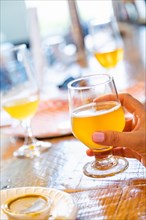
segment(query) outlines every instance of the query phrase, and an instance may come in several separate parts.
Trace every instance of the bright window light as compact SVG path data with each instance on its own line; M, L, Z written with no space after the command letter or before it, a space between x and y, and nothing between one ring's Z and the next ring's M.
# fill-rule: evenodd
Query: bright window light
M27 8L33 7L37 8L41 31L42 36L47 36L53 34L60 34L65 33L65 30L67 30L70 24L70 18L68 5L68 1L66 0L51 0L45 1L29 0L25 0L25 1ZM112 1L110 0L81 0L77 0L77 4L79 13L81 19L85 22L93 18L99 17L104 19L104 16L109 16L112 12Z
M33 7L37 9L38 16L41 30L41 32L43 36L46 35L56 34L60 34L68 27L69 23L69 15L67 1L65 0L59 0L39 1L25 0L26 6L27 8L31 8Z

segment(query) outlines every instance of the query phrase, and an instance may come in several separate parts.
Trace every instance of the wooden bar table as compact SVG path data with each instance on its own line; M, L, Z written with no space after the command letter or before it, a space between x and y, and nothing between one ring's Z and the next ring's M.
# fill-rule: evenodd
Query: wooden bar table
M78 207L77 220L142 220L146 219L146 170L138 160L134 159L128 159L129 163L128 169L117 175L105 178L91 178L84 175L82 171L82 168L85 163L93 159L87 156L85 152L87 148L80 142L71 135L60 137L45 139L45 141L49 141L52 143L52 147L46 152L42 153L40 157L32 159L19 159L13 157L13 151L17 149L22 144L23 140L19 139L14 142L16 143L9 142L9 138L4 135L1 128L2 139L1 140L1 190L8 188L28 186L39 186L59 189L69 193L73 198ZM135 31L134 37L131 41L131 36L124 36L125 40L127 44L126 49L125 62L127 73L127 82L129 82L128 89L145 82L145 72L142 54L139 50L139 46L141 42L136 41L135 38L139 35L138 28L132 27L133 31ZM144 88L140 87L143 95L144 97ZM133 89L131 91L136 92Z
M97 179L86 177L82 171L82 166L92 158L87 157L85 153L86 147L78 141L72 136L62 138L55 138L51 140L53 146L48 151L43 153L40 158L30 159L20 159L12 157L12 151L16 149L21 143L21 141L13 146L11 145L4 154L1 166L1 188L32 186L41 186L59 189L69 193L72 195L78 207L78 212L77 219L116 219L120 220L129 219L145 219L146 213L146 188L145 169L136 159L128 159L129 163L128 169L124 172L115 176L106 178Z

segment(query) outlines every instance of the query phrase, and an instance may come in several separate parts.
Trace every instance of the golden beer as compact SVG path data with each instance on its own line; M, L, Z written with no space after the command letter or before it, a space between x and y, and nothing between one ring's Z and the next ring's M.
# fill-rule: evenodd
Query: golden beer
M95 131L111 130L118 131L122 131L125 125L125 122L124 113L120 103L113 101L106 101L108 102L93 103L85 105L75 109L72 113L72 130L75 137L85 144L88 147L94 150L98 151L102 151L105 149L107 150L105 146L99 145L93 142L92 140L92 136Z
M94 52L94 55L95 57L102 66L106 68L111 68L116 66L118 62L122 60L123 58L123 53L124 53L122 48L118 48L118 49L112 51L104 52Z
M15 100L9 101L9 102L4 104L3 109L13 117L13 118L21 120L31 116L36 112L39 102L38 97L36 96L32 96L34 97L23 98L25 99Z

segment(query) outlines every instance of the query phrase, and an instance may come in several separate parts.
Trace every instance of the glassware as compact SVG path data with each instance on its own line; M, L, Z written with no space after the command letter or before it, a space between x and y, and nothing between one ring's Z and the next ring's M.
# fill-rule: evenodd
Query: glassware
M93 162L89 162L83 167L83 171L85 175L96 178L105 177L114 175L123 171L128 167L128 163L126 159L121 157L116 157L112 155L112 150L113 146L105 146L97 144L92 141L92 136L95 131L102 131L107 130L122 131L125 125L124 111L123 110L119 100L115 84L113 79L111 75L105 74L97 74L95 75L87 76L70 82L68 85L69 97L69 103L71 119L72 131L75 137L88 147L92 149L95 155L95 159Z
M123 42L119 32L117 23L115 18L113 16L111 19L111 17L104 20L93 19L89 24L89 32L91 36L92 42L93 48L92 46L93 53L96 59L101 65L103 67L107 69L110 69L116 67L116 66L123 58L124 51L123 48Z
M25 129L25 136L24 145L20 147L17 151L14 152L14 156L19 157L29 157L33 158L35 156L39 156L41 152L48 149L52 144L48 142L38 141L33 137L30 122L31 124L31 119L34 115L37 110L39 103L39 91L38 87L32 66L32 60L30 55L25 45L19 45L7 50L2 52L2 58L1 66L2 72L3 78L2 76L3 82L1 83L6 85L2 87L1 86L2 108L13 118L19 120Z

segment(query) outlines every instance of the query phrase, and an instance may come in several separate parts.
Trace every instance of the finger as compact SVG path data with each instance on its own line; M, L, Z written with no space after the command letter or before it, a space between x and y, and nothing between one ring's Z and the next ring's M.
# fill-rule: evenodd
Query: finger
M144 108L143 104L139 102L139 101L129 94L127 93L119 93L118 96L120 101L123 107L124 106L130 113L134 114L133 113L140 115L143 115L144 109ZM106 96L99 97L94 100L95 102L98 101L115 101L117 100L117 96L115 95L110 94L108 95L104 95Z
M141 103L136 99L134 97L127 93L122 93L118 95L122 105L127 109L130 113L138 115L143 115L144 111L144 107L142 103Z
M125 126L123 131L127 132L125 131L131 131L133 128L133 118L125 118Z
M94 132L92 136L92 139L95 143L107 146L125 146L131 148L131 149L140 152L138 153L142 153L145 145L145 138L143 134L144 133L140 131L136 132L137 131L129 132L123 132L109 131L106 131L102 132ZM141 146L141 148L138 147Z
M87 156L94 156L94 152L90 149L87 149L86 152Z
M113 148L113 155L125 157L131 158L135 158L140 161L143 165L144 166L146 167L146 153L144 153L141 155L134 151L128 148L122 147L115 147L117 148Z
M141 156L136 152L130 149L131 148L119 147L114 147L112 151L113 155L118 156L120 156L130 158L134 158L138 160L146 167L146 153L143 157ZM88 156L94 156L94 152L90 149L86 150L87 157Z
M115 147L114 149L113 147L112 153L113 151L113 155L125 157L130 158L135 158L139 160L140 161L141 161L141 157L138 153L134 151L129 148L121 147Z

